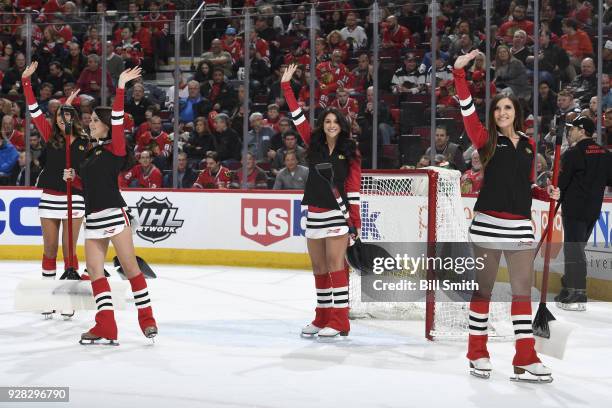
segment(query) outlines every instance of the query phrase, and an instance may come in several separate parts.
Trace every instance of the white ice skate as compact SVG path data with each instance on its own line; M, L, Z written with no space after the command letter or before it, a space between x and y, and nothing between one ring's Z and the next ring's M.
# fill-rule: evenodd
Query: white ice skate
M332 338L338 336L348 336L348 332L346 331L340 331L330 327L325 327L318 332L318 336L321 338Z
M469 361L470 370L470 374L476 377L484 379L489 379L492 370L492 366L489 358L483 357L485 358L481 358L474 360Z
M302 328L301 333L304 336L313 336L320 332L323 329L312 324L307 325Z
M550 383L553 381L551 369L547 367L540 362L522 366L514 366L514 376L509 379L517 382L542 383Z

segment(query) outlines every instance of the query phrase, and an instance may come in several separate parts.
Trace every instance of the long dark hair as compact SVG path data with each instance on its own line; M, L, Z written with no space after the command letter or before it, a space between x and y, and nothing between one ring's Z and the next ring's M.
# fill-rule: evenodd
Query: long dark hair
M506 98L511 101L515 110L515 116L513 126L514 131L518 133L523 131L523 110L520 102L516 96L512 94L507 94L501 93L494 96L490 103L489 112L488 132L489 136L485 146L479 149L479 153L483 169L491 159L494 154L496 149L499 129L496 124L494 115L495 113L495 109L499 101Z
M52 127L52 135L50 139L51 145L55 148L59 148L65 145L65 137L64 133L57 124L57 119L61 114L62 106L60 106L55 113L53 120ZM75 138L79 138L86 139L87 136L83 129L79 119L78 113L74 108L69 111L74 117L71 118L72 122L72 134Z
M357 147L356 143L351 137L349 124L346 118L338 109L331 107L326 107L319 115L317 121L317 127L312 131L311 140L306 155L309 162L320 160L323 156L324 149L327 149L326 144L326 136L323 127L325 119L329 114L335 115L338 121L341 130L336 143L336 150L350 161L357 156Z
M111 117L112 108L105 106L102 106L94 108L94 112L98 117L101 122L108 127L108 133L104 139L111 139L112 126ZM126 155L124 163L120 171L124 171L134 166L136 160L133 151L126 144Z

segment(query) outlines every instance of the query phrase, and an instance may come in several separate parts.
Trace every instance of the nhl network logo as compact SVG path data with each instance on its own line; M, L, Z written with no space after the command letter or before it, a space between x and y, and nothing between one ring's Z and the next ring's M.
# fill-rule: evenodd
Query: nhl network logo
M174 207L170 201L166 198L162 200L155 197L151 198L146 198L142 197L138 202L135 207L131 207L136 213L139 225L136 232L138 236L145 240L153 243L165 240L177 232L178 228L182 227L184 220L177 219L178 208Z

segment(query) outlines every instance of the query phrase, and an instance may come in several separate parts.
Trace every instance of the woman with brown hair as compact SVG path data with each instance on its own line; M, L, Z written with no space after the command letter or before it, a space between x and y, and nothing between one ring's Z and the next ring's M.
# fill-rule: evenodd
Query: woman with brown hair
M86 221L85 234L85 247L86 261L97 309L95 326L81 336L80 344L89 344L104 338L112 344L118 338L110 287L104 273L104 262L109 244L112 243L122 267L130 283L138 312L139 325L144 335L148 338L156 337L158 331L152 310L146 282L137 262L132 237L132 224L134 220L119 190L118 181L119 174L129 163L124 133L124 92L126 83L140 77L141 67L125 70L120 76L113 107L98 107L94 109L90 126L91 138L95 140L85 159L81 164L80 177L71 169L64 170L64 180L73 179L76 185L82 185L85 198Z
M301 330L303 335L324 337L347 336L350 329L348 317L349 308L348 291L348 272L345 261L345 256L349 242L349 236L358 237L361 225L360 210L361 158L355 142L351 137L349 123L342 113L334 108L327 107L320 113L316 128L312 130L291 89L290 81L297 68L296 64L291 64L282 75L281 85L294 122L307 148L306 160L310 169L302 201L302 205L308 205L306 228L307 248L312 263L317 299L315 319ZM329 163L333 166L333 181L348 210L354 230L347 223L329 186L323 176L316 171L316 164Z
M66 166L65 127L64 119L60 116L60 108L56 111L51 125L45 118L35 98L30 80L31 75L35 72L38 66L38 62L33 62L22 72L22 82L25 96L32 120L46 144L46 151L44 165L36 184L39 188L43 189L39 206L39 215L41 222L44 249L42 263L42 273L43 279L56 279L56 260L58 247L60 224L62 228L62 248L64 260L64 273L59 279L80 279L78 273L70 272L69 266L73 266L75 272L78 268L78 261L75 255L73 260L69 260L67 198L66 185L62 179L62 173ZM67 112L67 119L73 121L73 129L70 139L70 150L72 165L78 167L84 159L87 151L88 141L78 121ZM76 244L85 211L85 205L82 190L75 186L72 191L72 232L73 236L72 251L76 255ZM65 102L69 106L80 90L75 90ZM62 313L66 318L73 315L74 311L67 311ZM49 319L52 311L46 311L42 313Z
M467 133L474 146L479 152L484 173L482 186L474 208L475 215L469 230L469 236L474 245L474 256L484 260L484 268L477 272L478 289L472 296L469 311L469 326L468 357L472 375L482 378L489 378L492 369L487 348L489 305L502 253L506 259L512 292L511 314L515 335L515 355L513 361L515 380L547 382L552 381L551 370L542 364L536 353L532 327L531 288L534 277L533 261L534 257L534 233L531 217L532 197L546 201L559 198L559 189L550 186L547 191L536 186L534 160L537 152L535 142L523 133L523 116L520 104L514 95L498 94L491 100L488 129L483 126L475 112L474 103L468 89L464 67L479 54L476 50L457 58L453 72L455 84Z

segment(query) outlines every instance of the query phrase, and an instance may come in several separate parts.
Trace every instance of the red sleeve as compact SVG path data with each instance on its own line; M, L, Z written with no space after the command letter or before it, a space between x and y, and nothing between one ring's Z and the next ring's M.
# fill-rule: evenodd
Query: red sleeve
M77 174L74 180L73 178L72 185L72 186L80 190L84 189L83 188L82 180Z
M110 151L117 156L126 156L126 148L124 130L123 122L124 120L124 88L117 88L115 97L111 113L111 119L112 129L111 133L112 137L112 142L110 146Z
M453 69L454 83L459 100L465 128L469 137L475 148L480 149L485 145L489 137L487 129L482 124L479 119L471 96L469 92L467 82L465 78L465 71L462 69Z
M41 109L39 107L35 97L33 91L30 79L28 78L26 79L22 79L22 83L26 100L30 114L35 125L45 142L48 141L52 134L52 130L51 126L43 114Z
M289 82L282 82L281 85L286 101L289 107L291 116L293 121L297 128L305 144L308 145L310 141L311 131L310 125L305 116L302 110L299 106L297 102L294 94Z
M162 179L162 175L161 171L157 168L154 168L149 178L149 186L152 188L161 188L163 184Z
M361 170L361 156L358 150L356 156L349 164L349 175L345 182L345 191L346 191L349 204L349 216L355 228L361 228L360 205Z

